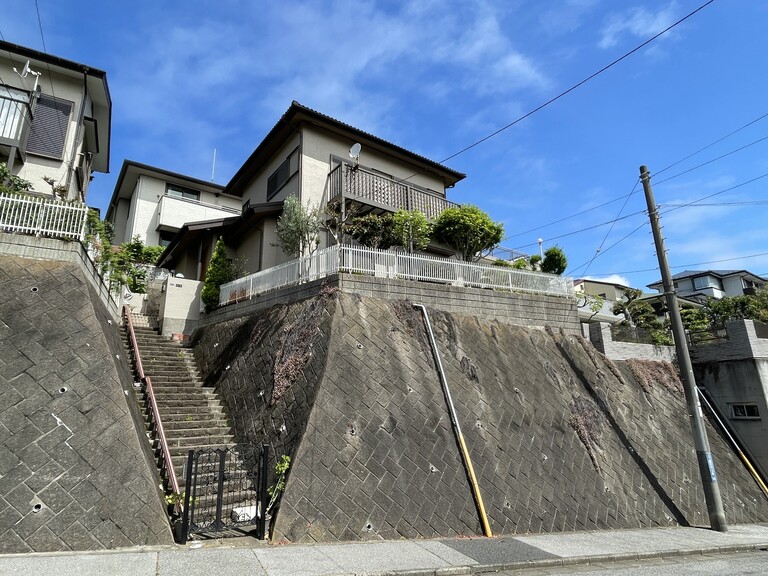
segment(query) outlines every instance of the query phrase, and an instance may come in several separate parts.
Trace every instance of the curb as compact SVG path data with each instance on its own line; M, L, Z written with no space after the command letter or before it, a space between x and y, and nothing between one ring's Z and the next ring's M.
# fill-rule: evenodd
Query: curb
M470 576L505 571L510 571L537 568L558 567L645 560L659 558L666 558L716 554L724 554L750 552L768 549L768 542L753 544L736 544L716 547L702 548L679 549L651 552L632 553L550 558L546 559L495 564L480 564L430 569L421 569L373 573L368 576Z

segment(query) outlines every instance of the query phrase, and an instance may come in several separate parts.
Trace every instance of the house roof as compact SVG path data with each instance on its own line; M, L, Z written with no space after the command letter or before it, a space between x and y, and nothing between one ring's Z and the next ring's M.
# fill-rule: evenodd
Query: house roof
M399 146L293 101L291 105L226 186L225 193L242 196L244 189L251 180L300 124L306 122L320 126L329 131L348 138L352 141L359 141L367 147L383 152L413 166L415 171L429 172L441 178L448 188L466 177L466 175Z
M69 76L84 76L86 89L93 102L93 118L85 120L95 120L97 129L96 136L98 147L93 160L93 170L100 172L109 172L112 104L105 71L90 66L8 42L0 41L0 57L9 56L12 62L20 68L29 60L31 68L37 68L42 72L50 72L53 67L57 73Z
M132 196L139 176L141 175L158 176L165 181L187 186L191 185L198 189L216 193L223 193L224 186L145 164L130 160L124 160L114 188L105 219L109 220L120 198L128 199Z
M672 276L673 281L689 278L697 277L705 275L711 275L720 278L735 276L739 276L753 281L764 282L768 281L767 279L745 270L731 269L732 270L723 269L718 270L687 270L676 274ZM661 279L647 285L650 288L654 288L663 284Z
M283 209L283 201L253 205L246 209L241 215L210 220L187 223L180 229L158 259L157 266L169 268L167 264L173 262L175 254L181 253L190 245L194 245L200 237L214 230L220 235L224 235L228 243L237 243L246 232L253 229L253 225L265 217L279 215Z

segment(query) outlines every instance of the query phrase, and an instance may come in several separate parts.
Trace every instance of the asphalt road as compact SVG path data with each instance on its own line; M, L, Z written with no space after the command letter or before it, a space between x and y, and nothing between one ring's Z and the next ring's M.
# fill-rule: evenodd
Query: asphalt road
M607 562L601 564L553 568L527 569L494 573L498 576L554 576L577 575L650 576L744 576L748 575L761 576L768 574L768 550L744 553L732 553L686 556L666 559L659 558L642 561Z

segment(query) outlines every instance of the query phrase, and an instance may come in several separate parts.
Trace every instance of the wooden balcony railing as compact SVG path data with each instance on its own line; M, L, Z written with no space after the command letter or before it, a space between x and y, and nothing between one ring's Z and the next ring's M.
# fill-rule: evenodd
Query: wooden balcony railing
M439 194L428 192L410 185L408 182L392 180L370 172L360 167L352 167L348 165L340 165L330 173L330 182L329 201L344 197L371 206L394 212L400 209L421 211L430 219L434 219L447 208L459 205L449 201Z

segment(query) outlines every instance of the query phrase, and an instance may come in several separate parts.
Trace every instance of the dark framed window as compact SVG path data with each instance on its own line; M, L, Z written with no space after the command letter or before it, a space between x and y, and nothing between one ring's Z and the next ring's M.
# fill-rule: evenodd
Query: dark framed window
M734 403L730 404L731 410L731 419L760 419L758 407L756 404L746 403Z
M291 179L298 171L298 150L294 150L269 177L267 181L267 200L271 200Z
M43 94L40 95L34 109L34 114L26 149L30 153L46 156L62 160L66 139L66 135L73 104L72 102Z
M166 188L166 195L177 198L198 201L200 200L200 192L195 190L178 185L172 184L168 184Z

